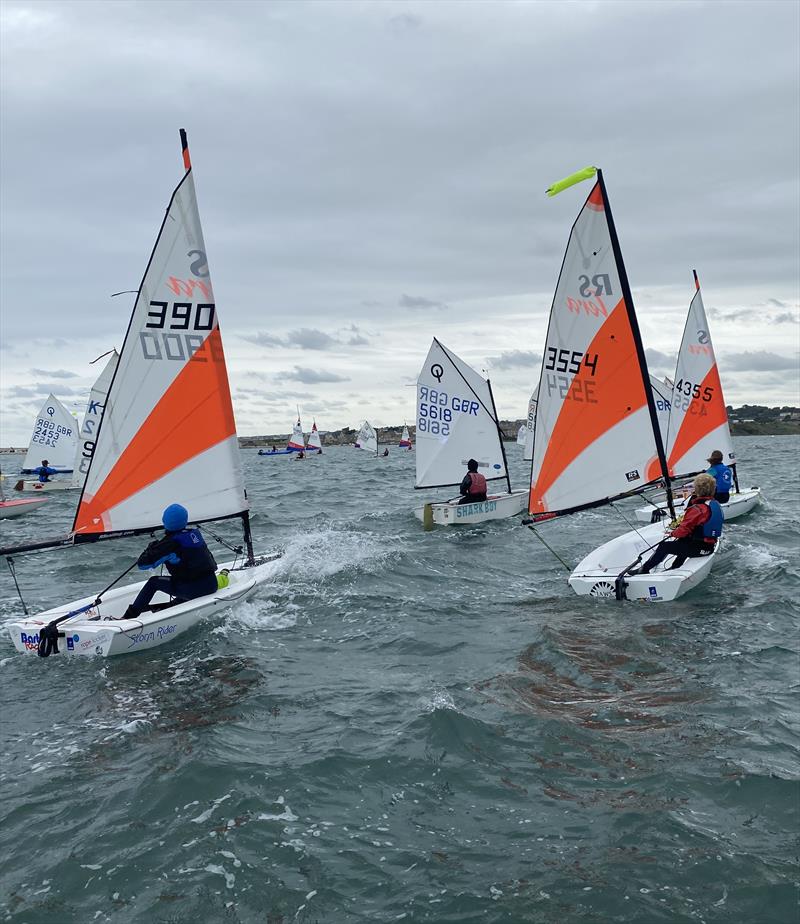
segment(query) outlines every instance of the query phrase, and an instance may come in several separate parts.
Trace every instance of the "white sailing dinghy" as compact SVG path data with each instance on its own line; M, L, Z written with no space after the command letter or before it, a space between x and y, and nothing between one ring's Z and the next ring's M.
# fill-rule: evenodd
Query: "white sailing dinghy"
M467 470L467 461L472 458L478 462L478 471L489 481L506 480L508 492L487 493L487 501L460 504L460 498L425 505L415 510L415 515L428 525L466 525L514 516L525 511L528 491L512 491L503 442L490 383L435 338L417 380L416 465L416 489L424 489L459 486Z
M161 531L161 511L175 501L188 508L192 524L238 517L243 521L244 556L220 569L218 592L144 614L137 619L120 619L143 585L138 583L64 603L33 616L9 624L10 636L18 652L48 654L52 647L70 656L113 655L153 648L181 635L205 617L216 615L251 595L271 574L269 562L277 556L256 558L253 552L246 496L217 310L209 274L185 132L181 131L185 174L174 191L141 284L108 396L70 536L64 538L0 550L1 555ZM165 594L158 593L152 603L169 602Z
M320 434L319 434L315 420L313 420L311 433L309 435L307 445L308 450L315 453L320 453L322 450L322 444Z
M406 424L404 424L400 440L398 444L399 448L412 449L412 444L408 428Z
M369 422L365 420L361 427L355 442L354 448L363 450L378 455L378 443L377 434L375 430Z
M673 479L681 480L708 469L708 459L712 451L721 450L725 464L733 468L735 484L729 500L721 505L726 521L750 512L761 501L761 491L757 486L744 491L739 490L735 455L730 432L727 411L698 279L694 271L696 292L690 305L677 362L674 390L671 396L665 441L668 468ZM657 497L651 504L636 509L635 515L638 522L656 522L666 517L665 498ZM687 496L681 503L682 509L691 492L688 488Z
M295 423L286 448L291 452L301 452L305 451L305 440L300 418L299 413Z
M529 400L526 427L526 432L523 455L523 461L532 461L533 455L533 447L536 409L538 394L538 386L532 394Z
M19 479L14 486L16 491L52 492L72 488L72 479L57 476L73 473L78 444L77 427L75 419L59 400L50 394L44 403L37 417L22 468L22 474L32 474L45 458L51 467L59 473L50 482L40 482L35 479Z
M550 188L550 195L596 173L597 181L573 225L551 309L537 403L529 510L534 523L608 504L663 479L669 493L670 480L637 319L601 171L589 168ZM654 524L613 539L587 555L572 572L568 581L577 594L657 601L675 599L699 583L707 575L717 554L688 559L679 570L663 570L674 561L671 556L648 575L627 574L665 534L662 524Z
M522 424L518 429L516 440L517 444L524 447L526 440L527 428L526 424Z

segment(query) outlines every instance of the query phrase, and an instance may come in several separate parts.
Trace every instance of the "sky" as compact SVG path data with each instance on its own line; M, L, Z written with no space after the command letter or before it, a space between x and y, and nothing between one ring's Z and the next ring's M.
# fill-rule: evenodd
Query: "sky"
M671 376L693 288L691 269L699 272L727 403L800 405L800 4L793 2L336 2L1 2L0 7L0 445L25 445L41 402L51 390L78 414L98 369L89 362L122 341L135 296L111 294L138 286L172 190L182 176L178 128L187 129L203 227L240 435L288 432L299 405L307 431L314 416L321 430L413 422L416 377L434 335L476 369L488 370L501 418L523 418L538 375L549 310L569 231L590 187L584 184L549 200L543 192L551 183L589 164L602 166L652 373Z

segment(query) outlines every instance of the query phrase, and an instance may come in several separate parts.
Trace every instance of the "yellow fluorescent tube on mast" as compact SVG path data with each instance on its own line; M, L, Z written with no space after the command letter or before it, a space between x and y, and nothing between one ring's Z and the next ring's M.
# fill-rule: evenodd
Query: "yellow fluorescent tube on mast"
M578 183L595 176L597 172L597 168L593 166L589 166L551 185L546 191L547 196L551 197Z

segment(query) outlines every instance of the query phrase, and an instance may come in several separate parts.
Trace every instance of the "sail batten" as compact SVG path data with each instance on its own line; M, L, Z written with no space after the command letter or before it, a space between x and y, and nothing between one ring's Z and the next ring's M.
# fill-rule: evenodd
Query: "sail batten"
M97 433L96 442L73 525L76 541L159 528L163 508L176 501L187 507L192 523L241 516L248 510L222 340L184 132L182 139L186 172L174 191L140 285Z
M558 515L604 504L649 485L654 461L660 478L666 475L666 466L640 334L602 175L598 169L597 180L572 227L551 309L535 414L529 511L533 516Z

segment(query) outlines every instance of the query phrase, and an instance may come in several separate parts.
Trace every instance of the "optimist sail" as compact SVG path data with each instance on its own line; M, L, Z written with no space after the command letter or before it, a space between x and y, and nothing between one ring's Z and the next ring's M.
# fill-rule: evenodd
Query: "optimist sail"
M660 434L661 436L663 445L666 446L667 440L673 389L671 385L666 381L662 381L650 374L650 383L656 410Z
M638 325L601 171L597 171L597 181L573 225L552 305L537 401L529 510L532 515L553 516L605 503L642 486L667 472Z
M310 450L321 450L322 446L321 439L315 420L312 425L312 429L308 439L307 448Z
M698 280L695 272L696 293L690 305L678 358L666 446L667 459L670 475L680 477L707 470L710 452L720 450L727 465L734 465L736 460L729 428L728 417Z
M115 349L92 388L79 432L79 437L73 473L73 487L83 487L95 446L95 441L99 426L105 406L108 393L117 365L119 357Z
M294 451L303 451L305 447L304 435L299 415L295 424L294 424L292 433L287 444L287 449Z
M518 429L516 441L518 445L524 446L526 439L527 427L524 423Z
M97 436L96 444L73 525L76 543L122 533L160 528L163 509L175 501L187 507L192 522L245 516L248 510L217 310L206 255L187 143L184 131L181 136L185 174L173 193L139 289Z
M508 479L507 466L490 383L434 338L417 380L416 463L416 489L458 485L464 476L468 460L473 457L478 463L478 470L487 480Z
M41 465L42 460L46 459L51 467L61 472L72 472L78 443L77 424L74 418L59 400L50 393L44 403L36 419L28 450L22 468L23 472L30 472Z
M398 445L402 448L407 448L411 446L411 443L409 431L407 425L404 425L402 433L401 438Z
M356 447L360 449L374 453L377 455L378 451L377 433L368 421L364 421L356 440Z
M532 461L533 455L533 448L535 428L535 424L536 408L538 396L538 386L532 394L529 400L526 427L526 432L523 455L523 461Z

